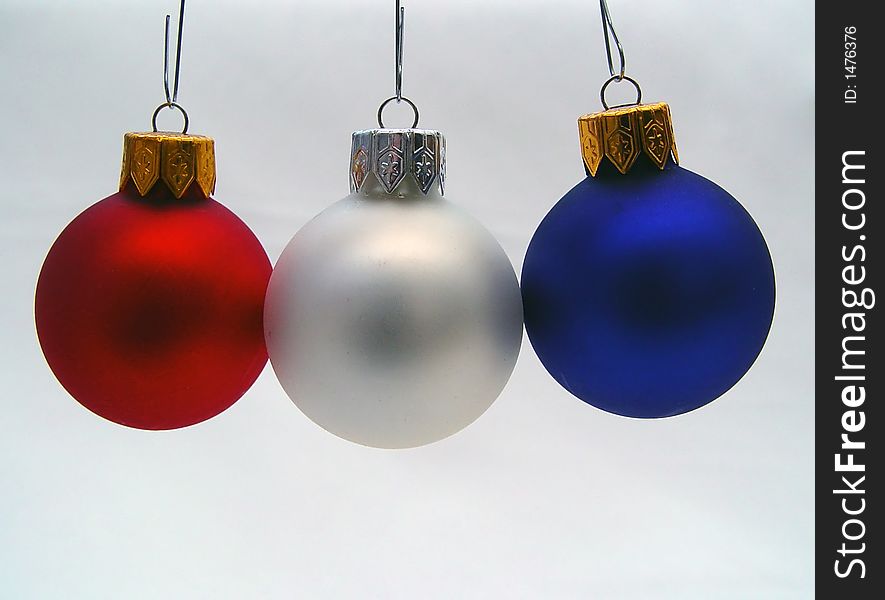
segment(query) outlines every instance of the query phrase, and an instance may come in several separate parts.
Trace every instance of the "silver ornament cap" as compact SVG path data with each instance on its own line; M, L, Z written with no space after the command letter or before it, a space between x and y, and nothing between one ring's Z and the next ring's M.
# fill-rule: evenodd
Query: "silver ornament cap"
M353 132L350 162L350 189L352 193L361 191L370 177L375 178L385 192L392 195L405 180L412 179L419 190L426 196L435 186L443 195L445 180L445 138L439 131L422 129L398 129L382 128Z

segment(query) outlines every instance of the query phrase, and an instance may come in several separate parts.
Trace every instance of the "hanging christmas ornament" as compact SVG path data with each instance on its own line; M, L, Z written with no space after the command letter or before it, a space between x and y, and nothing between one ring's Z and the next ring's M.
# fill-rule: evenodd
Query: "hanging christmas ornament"
M331 433L360 444L385 448L415 447L442 439L469 425L489 407L507 382L516 360L522 338L522 306L517 280L508 258L491 234L471 217L442 197L445 171L445 140L438 131L416 129L419 118L417 107L401 93L403 11L396 2L396 95L383 102L378 112L379 129L353 133L350 160L350 195L329 207L301 229L284 250L270 280L265 309L265 334L271 362L284 390L307 416ZM384 128L382 110L392 101L404 102L414 110L414 121L409 129Z
M730 194L712 182L677 165L678 160L669 107L664 103L642 104L639 84L625 75L623 51L612 26L605 0L600 1L611 78L601 88L603 111L578 119L583 158L588 177L566 194L541 222L531 241L524 262L522 281L526 328L533 347L550 374L573 395L601 409L626 416L650 418L680 414L701 407L727 391L744 375L759 354L769 331L775 304L775 278L766 242L750 215ZM606 88L612 83L626 81L636 87L636 104L610 108L605 101ZM620 72L614 72L609 31L620 53Z
M230 211L210 197L216 183L214 145L212 138L187 134L188 117L177 103L182 24L185 4L181 1L173 94L168 91L169 20L166 16L166 101L153 113L153 132L125 134L120 191L89 207L64 229L49 251L40 273L36 291L35 318L40 343L51 370L74 398L96 414L125 426L154 430L179 428L197 423L224 411L250 387L267 362L262 329L263 300L271 268L263 248L249 228ZM184 117L183 133L157 132L156 115L164 108L178 109Z

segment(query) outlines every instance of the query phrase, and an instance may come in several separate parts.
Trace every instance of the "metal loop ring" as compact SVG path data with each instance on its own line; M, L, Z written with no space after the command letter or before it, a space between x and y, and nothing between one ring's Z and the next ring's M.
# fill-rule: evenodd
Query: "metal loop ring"
M157 118L162 109L167 108L180 110L184 120L182 134L186 134L188 130L189 122L188 114L186 112L183 107L175 102L166 102L157 107L152 116L152 127L154 132L158 132L157 123Z
M617 108L641 104L642 92L640 87L637 81L630 77L625 75L615 74L605 81L600 91L600 99L605 110L609 110L611 108ZM613 82L619 82L621 81L628 81L633 85L637 93L636 99L634 103L629 103L612 106L608 105L605 99L605 93L608 86Z
M395 95L382 102L378 110L377 115L378 124L382 129L385 128L382 118L382 114L385 107L392 101L397 101L398 104L400 101ZM417 107L409 98L402 96L401 101L406 103L412 108L414 115L414 120L411 126L412 130L417 127L419 120L419 112Z

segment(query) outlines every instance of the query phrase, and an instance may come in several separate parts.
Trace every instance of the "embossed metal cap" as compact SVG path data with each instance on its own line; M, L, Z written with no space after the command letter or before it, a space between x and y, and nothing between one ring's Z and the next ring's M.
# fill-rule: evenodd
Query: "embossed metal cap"
M131 179L140 195L144 196L159 182L167 186L176 198L181 198L192 183L196 183L207 197L214 192L216 177L214 142L212 138L204 136L167 132L133 132L125 133L121 176L119 188L122 191Z
M604 157L609 159L621 174L626 174L643 152L658 168L663 169L669 157L678 165L678 158L669 106L665 103L655 103L620 107L579 117L578 124L584 164L587 172L594 177Z
M445 137L439 132L434 130L412 129L389 129L385 128L353 132L350 166L350 190L354 192L361 190L370 176L376 178L384 190L389 194L393 194L399 185L408 178L412 178L422 193L426 195L436 184L441 195L444 191L445 173Z

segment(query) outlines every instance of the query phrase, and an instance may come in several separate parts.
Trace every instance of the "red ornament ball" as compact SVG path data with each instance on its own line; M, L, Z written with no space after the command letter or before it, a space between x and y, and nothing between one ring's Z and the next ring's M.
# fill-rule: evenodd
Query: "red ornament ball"
M262 322L263 302L272 267L257 237L236 215L192 185L179 200L162 184L155 185L146 197L140 197L130 181L126 189L91 206L65 228L51 248L40 273L36 291L35 314L38 337L49 366L65 389L90 411L119 424L147 430L175 429L199 423L227 409L250 388L267 361Z

